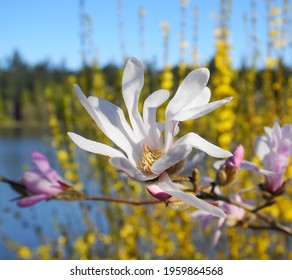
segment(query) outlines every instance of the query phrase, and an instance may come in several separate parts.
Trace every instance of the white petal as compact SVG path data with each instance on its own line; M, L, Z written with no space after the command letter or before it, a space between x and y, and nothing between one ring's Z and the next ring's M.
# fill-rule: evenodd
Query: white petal
M174 116L173 117L174 120L180 121L193 120L201 117L211 112L219 107L220 107L228 102L232 99L232 97L228 97L221 100L216 101L197 107L193 108L189 110L184 110L180 111Z
M260 136L258 137L257 137L255 145L255 152L256 154L259 158L262 161L266 155L270 152L270 148L267 142L267 138L264 136Z
M110 139L120 148L124 150L130 160L137 162L139 161L143 153L142 149L142 145L138 144L135 136L129 125L126 120L122 109L110 102L101 98L90 96L88 99L90 103L95 110L97 116L100 121L103 125L103 131L106 136Z
M221 217L222 218L226 217L226 216L222 210L198 198L194 195L191 195L180 190L170 179L167 173L165 172L159 176L158 184L161 189L172 196L188 204L197 208L205 211L215 216Z
M166 109L166 113L168 118L172 116L185 106L189 104L198 96L203 92L207 83L210 74L208 69L204 68L200 68L190 72L182 82L179 87L175 95L168 104Z
M223 158L232 156L232 153L228 151L224 150L217 146L209 142L195 133L188 133L179 139L173 144L174 146L189 145L202 151L214 157Z
M82 149L87 151L93 153L99 154L111 157L125 157L125 156L122 152L107 145L94 141L85 138L81 136L71 132L68 132L69 137L73 140L74 143Z
M85 96L78 85L73 85L77 96L81 103L90 115L94 120L98 126L108 138L112 140L116 145L126 152L126 153L131 160L137 160L141 157L142 153L142 147L138 148L135 144L135 138L128 124L125 119L123 112L120 108L109 102L98 98L90 97L88 100ZM135 155L134 150L138 154L140 150L140 154ZM97 106L96 111L93 105ZM100 108L97 107L100 106Z
M144 72L142 64L135 58L131 58L127 63L124 72L122 82L122 90L123 96L132 126L138 140L141 140L146 134L143 124L142 118L138 110L138 102L141 90L142 90L144 82Z
M209 88L207 87L205 87L202 93L198 96L191 102L184 107L183 106L183 110L189 110L206 104L209 103L211 96L211 92Z
M178 175L183 176L189 176L194 169L195 168L200 169L201 167L202 169L205 161L206 155L206 154L202 152L199 152L195 154L196 155L190 154L187 159L187 160L182 169L182 170L179 171Z
M160 137L160 134L157 133L156 120L156 115L157 107L164 103L168 98L170 93L166 90L158 90L153 93L149 96L147 98L144 103L143 112L143 117L145 126L146 134L146 142L145 144L149 147L153 149L162 149L162 145Z
M99 119L96 113L96 112L78 85L75 84L74 87L74 89L78 98L80 102L84 107L96 123L101 130L104 131L104 128L102 123Z
M171 149L165 154L162 156L156 161L154 163L151 167L152 172L155 174L160 174L176 164L187 157L193 148L189 145L183 145L181 146L177 146Z
M146 181L151 180L157 177L158 176L154 174L148 175L144 175L141 171L141 170L134 166L128 159L124 158L111 158L110 161L111 164L116 168L123 171L129 175L132 178L138 181Z
M176 134L177 131L178 133L177 128L179 123L180 122L169 119L166 119L165 134L165 149L166 151L171 147L173 143L173 139Z
M219 170L221 166L225 163L225 160L217 160L217 161L213 163L213 168L217 170Z

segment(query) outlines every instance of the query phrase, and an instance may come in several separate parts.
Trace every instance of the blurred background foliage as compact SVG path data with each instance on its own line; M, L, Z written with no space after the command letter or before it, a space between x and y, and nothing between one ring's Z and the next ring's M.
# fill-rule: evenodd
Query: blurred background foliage
M76 217L75 224L82 223L83 233L74 234L69 223L60 222L58 216L54 217L59 234L53 238L36 229L39 239L36 246L15 241L9 238L4 238L5 246L16 252L16 258L25 259L292 259L292 239L280 233L269 231L254 231L244 228L224 228L223 235L218 245L214 248L210 245L217 221L202 231L198 222L191 221L189 215L194 209L183 211L176 211L163 205L135 206L99 202L93 203L77 202L82 216ZM272 127L277 120L281 125L292 122L292 70L283 59L282 52L292 49L291 39L286 31L288 23L289 2L284 0L279 6L274 6L271 1L266 1L269 36L265 67L257 68L257 61L259 49L256 29L252 27L249 35L251 39L250 56L238 69L232 69L230 52L232 48L229 32L230 26L231 1L221 0L220 12L214 31L215 56L205 65L198 65L198 54L197 39L194 35L192 64L186 63L184 59L185 48L187 44L185 40L183 14L187 8L186 1L181 1L180 64L171 66L168 60L168 38L170 30L167 22L163 22L161 26L164 49L164 69L157 69L149 63L145 63L145 85L140 98L141 105L150 93L161 88L169 89L173 95L185 75L198 66L206 66L211 70L211 76L208 84L212 93L212 101L233 95L233 101L201 119L181 124L181 133L193 131L224 148L230 150L240 143L245 147L247 160L257 160L254 156L254 145L256 137L264 133L264 126ZM140 199L149 197L144 187L123 177L108 164L107 158L83 152L71 142L66 133L72 131L97 141L110 144L81 105L73 92L72 84L77 83L87 95L95 95L111 101L125 109L121 92L121 81L123 69L111 64L101 67L95 57L87 58L87 51L82 52L83 66L79 71L71 71L63 67L53 67L47 62L31 65L27 64L18 52L14 52L4 65L0 66L0 127L41 127L49 130L51 149L55 149L57 159L64 177L78 188L90 194ZM291 187L283 196L278 198L278 203L268 208L267 212L280 221L288 225L292 224ZM249 172L242 172L236 182L224 192L235 193L246 187L255 186L254 178ZM214 171L211 166L213 160L208 158L203 163L202 176L214 176ZM257 20L256 1L251 1L251 16L248 20L251 26L255 26ZM242 195L245 200L259 200L253 191ZM141 32L143 36L143 23L144 11L141 7L139 14ZM158 112L158 116L163 122L163 105ZM196 27L196 9L194 9L194 31ZM90 32L82 40L90 42ZM286 177L292 176L291 164ZM22 221L24 214L14 218ZM140 42L143 48L143 37Z

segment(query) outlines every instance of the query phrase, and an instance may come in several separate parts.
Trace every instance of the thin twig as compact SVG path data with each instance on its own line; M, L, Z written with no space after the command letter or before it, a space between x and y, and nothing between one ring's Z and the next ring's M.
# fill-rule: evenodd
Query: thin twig
M231 198L216 194L217 193L207 193L203 192L198 196L201 198L207 198L215 200L219 200L235 205L244 209L249 212L253 213L255 215L260 219L266 223L272 228L279 231L283 232L288 235L292 235L292 229L288 227L283 225L280 223L276 221L271 217L260 211L259 212L257 208L245 203L239 202ZM266 205L269 206L269 204Z
M97 196L86 196L82 199L84 200L101 201L113 202L120 203L136 205L143 205L152 204L156 204L164 202L165 201L155 200L135 200L120 198L116 198Z

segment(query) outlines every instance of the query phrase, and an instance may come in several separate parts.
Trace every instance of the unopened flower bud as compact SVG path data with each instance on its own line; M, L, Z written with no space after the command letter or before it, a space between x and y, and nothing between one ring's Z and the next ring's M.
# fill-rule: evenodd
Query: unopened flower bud
M232 152L233 154L234 155L230 157L225 161L225 165L228 166L240 167L241 164L243 160L244 156L244 149L242 145L238 145Z
M226 160L224 164L222 164L216 175L216 184L219 186L223 186L228 185L234 181L235 181L238 169L240 166L244 157L244 149L242 145L238 145L233 151L233 156L232 156Z
M154 184L152 185L148 185L147 187L147 191L154 197L159 200L164 201L171 197L168 193L164 192L158 185L154 185Z

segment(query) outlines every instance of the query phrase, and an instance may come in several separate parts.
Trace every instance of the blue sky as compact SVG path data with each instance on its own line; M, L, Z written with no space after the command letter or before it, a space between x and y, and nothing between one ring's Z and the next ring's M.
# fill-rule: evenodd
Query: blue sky
M13 50L19 50L24 59L30 63L36 63L48 59L52 64L57 65L64 61L67 67L77 69L81 64L79 0L0 0L0 35L1 39L0 56L0 63L4 63L5 59L11 55ZM168 21L170 26L169 61L175 65L179 60L180 0L120 0L123 6L122 12L123 28L126 55L154 62L160 68L163 63L163 41L160 26L161 21ZM117 4L117 0L85 0L85 11L92 18L92 40L97 50L97 59L101 65L111 62L122 64L122 53L120 47L120 38L118 29ZM193 28L192 10L195 3L199 8L199 31L198 36L200 61L201 65L214 54L214 38L213 33L216 22L211 15L218 14L220 0L189 0L187 5L185 34L189 45L186 51L186 61L191 63L191 48L193 33ZM251 15L250 0L233 0L230 24L231 28L232 59L233 65L237 66L248 53L248 46L246 28L243 22L243 13ZM261 54L260 61L264 59L266 39L265 10L265 0L257 0L258 14L258 22L257 29L260 39L260 48ZM145 48L143 58L141 52L139 30L138 11L141 6L145 7L146 13L144 20L145 34ZM281 3L281 0L272 0L276 3Z

